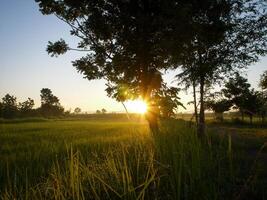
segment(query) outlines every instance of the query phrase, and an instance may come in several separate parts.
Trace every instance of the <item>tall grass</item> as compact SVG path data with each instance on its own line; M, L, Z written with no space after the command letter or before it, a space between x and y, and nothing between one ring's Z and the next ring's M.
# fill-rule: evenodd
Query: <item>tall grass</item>
M24 152L20 152L10 146L5 148L1 148L1 152L6 149L6 159L1 161L0 181L1 199L8 199L130 199L213 199L233 199L235 194L242 188L242 184L238 185L239 175L238 167L236 168L234 160L235 152L232 151L232 142L230 137L221 138L209 135L205 141L201 141L197 138L194 129L188 127L187 123L180 121L164 121L161 126L161 133L152 138L145 123L93 123L88 125L84 122L54 122L49 126L48 122L39 129L33 124L24 125L25 132L20 132L28 141L29 148L23 148L18 145ZM6 134L5 138L14 142L19 136L10 126L1 134ZM11 153L15 150L16 154Z

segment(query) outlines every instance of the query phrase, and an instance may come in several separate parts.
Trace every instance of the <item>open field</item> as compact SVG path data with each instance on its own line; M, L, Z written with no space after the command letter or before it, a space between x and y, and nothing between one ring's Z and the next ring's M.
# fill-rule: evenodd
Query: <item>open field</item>
M196 137L194 129L189 127L187 122L176 120L169 120L161 123L161 133L152 139L145 121L128 122L123 120L86 119L88 120L58 120L2 122L0 126L0 199L267 199L267 156L264 144L267 140L267 128L235 127L228 125L210 125L208 129L209 135L207 140L202 142Z

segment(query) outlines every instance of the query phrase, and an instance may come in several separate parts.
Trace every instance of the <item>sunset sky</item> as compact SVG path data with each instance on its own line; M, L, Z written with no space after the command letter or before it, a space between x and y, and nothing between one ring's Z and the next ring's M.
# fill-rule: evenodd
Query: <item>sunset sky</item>
M69 35L69 27L55 17L51 16L44 16L39 12L37 3L33 0L0 0L0 96L1 98L7 93L14 95L18 98L18 101L23 101L30 97L35 100L36 106L40 106L40 89L46 87L51 89L55 95L59 97L63 106L67 109L79 107L84 111L93 112L97 109L105 108L109 111L123 111L123 107L114 100L107 97L105 91L105 82L101 80L90 82L82 77L71 64L71 61L81 56L81 53L71 52L57 58L51 58L45 50L48 40L54 41L63 38L72 46L75 46L77 39ZM257 88L259 77L262 72L267 69L267 56L257 64L248 67L247 73L249 81L253 87ZM186 103L191 100L191 94L181 93L182 102ZM168 82L172 82L172 75L164 76Z

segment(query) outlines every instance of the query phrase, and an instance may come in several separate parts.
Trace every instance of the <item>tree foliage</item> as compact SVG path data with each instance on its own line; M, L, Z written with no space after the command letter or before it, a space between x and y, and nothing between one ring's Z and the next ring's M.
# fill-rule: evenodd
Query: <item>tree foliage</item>
M103 78L107 80L107 92L111 96L122 102L127 97L136 98L140 97L148 102L155 98L157 91L161 89L163 82L161 71L171 68L169 47L172 42L169 37L176 39L176 52L182 52L182 48L177 49L187 42L190 31L188 10L190 6L184 7L184 1L169 0L171 1L127 1L99 0L95 1L49 0L35 0L38 2L41 12L46 15L53 14L70 26L71 30L71 34L79 38L80 42L77 46L76 50L87 52L85 56L72 62L75 68L89 80ZM72 49L62 40L55 42L49 42L47 50L53 57ZM122 86L126 86L128 95L121 96L119 91Z
M203 133L203 129L205 121L204 115L205 91L205 87L215 83L219 83L228 75L235 71L245 67L252 63L257 61L259 55L265 55L267 51L266 45L267 37L267 20L266 9L267 5L266 1L242 0L228 0L224 1L194 1L196 10L192 14L192 39L190 44L184 48L183 54L176 56L174 50L173 57L175 63L181 63L177 66L182 70L178 77L181 81L186 83L186 87L193 86L194 90L197 84L199 86L200 106L199 123L200 127L199 132Z
M40 110L43 116L58 116L63 114L64 110L64 109L60 104L58 97L54 96L49 88L44 88L42 89L41 90L41 105Z
M264 90L266 90L267 88L267 71L266 71L261 75L260 82L259 86Z
M247 98L250 94L250 87L251 85L249 84L247 79L243 77L238 73L235 73L234 77L232 77L225 83L225 87L222 90L223 93L225 97L229 99L229 101L231 101L234 106L234 108L239 109L242 115L243 115L245 110Z
M20 112L23 116L28 116L33 115L33 112L34 100L30 98L27 99L27 100L21 103L19 103L18 108Z
M9 94L6 94L2 99L2 114L4 118L13 118L17 116L17 112L18 110L17 105L17 101L16 97Z
M74 109L74 113L77 114L81 113L81 108L77 107Z

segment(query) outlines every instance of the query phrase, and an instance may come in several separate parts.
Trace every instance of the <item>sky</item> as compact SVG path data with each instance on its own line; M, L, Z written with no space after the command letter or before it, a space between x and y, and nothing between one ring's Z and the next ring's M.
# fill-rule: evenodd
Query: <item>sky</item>
M83 54L75 52L68 52L64 55L56 58L48 55L46 51L47 42L64 38L71 46L75 46L77 39L69 34L69 27L54 16L43 16L39 10L37 3L33 0L0 0L0 96L1 98L8 93L17 97L18 102L23 101L29 97L35 100L36 107L40 106L40 90L43 88L50 88L55 96L60 97L60 102L67 110L79 107L85 112L93 112L97 109L105 108L110 112L119 112L123 111L123 106L114 100L106 96L105 89L105 83L103 80L89 81L83 78L70 63ZM263 57L259 62L248 67L245 72L252 87L257 89L260 76L267 68L267 57ZM180 94L182 102L186 105L192 98L190 92L186 94L184 92ZM173 72L164 76L167 82L171 83L173 79ZM190 106L187 111L191 110Z

